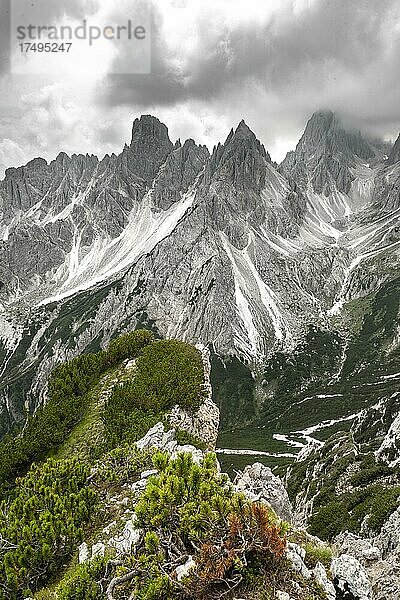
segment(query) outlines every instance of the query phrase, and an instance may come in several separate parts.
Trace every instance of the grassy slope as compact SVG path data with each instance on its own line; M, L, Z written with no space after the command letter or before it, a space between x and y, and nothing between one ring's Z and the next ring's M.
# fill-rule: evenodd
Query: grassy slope
M95 452L96 446L100 446L104 441L104 426L101 416L105 400L110 394L114 386L118 383L122 383L131 379L134 374L134 364L130 361L125 361L124 363L109 370L101 379L90 391L87 395L85 413L82 418L62 444L53 455L56 459L63 459L73 455L83 459L88 458L91 452Z

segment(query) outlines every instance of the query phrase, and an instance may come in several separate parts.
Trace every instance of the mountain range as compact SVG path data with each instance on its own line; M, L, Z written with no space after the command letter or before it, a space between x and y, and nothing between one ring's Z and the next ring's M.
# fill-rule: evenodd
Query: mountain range
M158 337L178 338L208 346L212 352L214 398L222 410L223 445L267 449L274 455L304 446L311 438L332 433L338 423L350 425L360 411L395 393L400 377L399 259L400 253L400 135L393 146L344 126L338 116L328 110L312 115L295 149L278 166L244 120L211 153L193 140L171 142L167 127L153 116L144 115L134 121L131 141L120 154L103 157L59 154L53 161L36 158L20 168L7 168L0 190L0 435L22 424L25 417L46 399L46 379L55 365L82 352L97 351L115 336L140 326L152 329ZM243 429L243 438L232 436L229 431Z

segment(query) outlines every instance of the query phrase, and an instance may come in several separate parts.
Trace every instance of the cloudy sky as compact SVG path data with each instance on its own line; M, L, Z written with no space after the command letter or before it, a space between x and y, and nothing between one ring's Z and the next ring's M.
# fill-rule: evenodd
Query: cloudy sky
M130 18L138 24L139 3L151 7L151 68L149 73L115 74L117 64L129 69L132 60L132 48L129 43L99 42L95 53L82 52L79 63L84 69L49 68L40 73L10 71L9 0L1 0L0 75L0 165L7 167L22 164L36 156L53 159L59 151L103 154L119 151L129 139L132 120L142 113L153 113L168 125L172 139L191 137L210 146L223 139L243 117L278 162L296 143L308 117L318 108L331 108L356 127L387 139L396 138L400 128L400 3L396 0L202 0L59 0L13 0L39 11L42 24L79 23L84 19L122 25Z

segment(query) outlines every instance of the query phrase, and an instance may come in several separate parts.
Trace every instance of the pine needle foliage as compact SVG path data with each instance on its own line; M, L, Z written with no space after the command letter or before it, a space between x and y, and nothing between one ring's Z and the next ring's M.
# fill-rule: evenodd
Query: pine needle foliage
M17 485L7 500L0 503L0 600L18 600L31 590L35 590L53 573L59 568L63 561L76 547L83 535L82 525L89 519L97 500L95 492L86 485L89 469L73 459L58 461L50 459L45 463L33 466L25 477L17 480Z

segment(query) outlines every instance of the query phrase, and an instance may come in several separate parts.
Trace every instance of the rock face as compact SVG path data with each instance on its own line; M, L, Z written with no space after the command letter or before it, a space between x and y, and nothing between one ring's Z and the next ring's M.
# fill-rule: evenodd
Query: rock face
M391 166L395 164L400 161L400 135L399 135L389 155L387 160L387 164Z
M399 162L385 162L382 148L346 129L333 113L315 113L295 150L278 169L257 137L243 121L211 153L191 140L173 143L164 124L147 114L134 121L131 139L119 155L107 156L100 161L93 156L59 154L50 164L39 158L18 169L8 169L0 187L0 358L2 362L0 435L44 400L44 383L53 366L87 349L96 349L107 344L113 335L144 324L157 328L159 334L211 346L220 356L234 355L254 364L273 351L290 351L304 338L310 322L327 327L344 302L371 293L392 277L399 259L395 251L399 236L397 224Z
M150 449L152 448L167 452L174 458L181 452L190 452L195 462L199 463L203 457L203 452L195 447L190 445L179 445L175 438L175 430L172 429L165 431L163 423L159 422L146 433L144 437L137 441L136 445L139 450Z
M382 553L379 547L373 545L371 540L363 538L359 536L346 531L335 538L335 546L340 554L350 555L358 560L363 566L367 566L376 561L381 559Z
M293 543L288 543L288 547L286 551L286 556L293 566L293 567L303 578L307 579L311 579L311 572L304 563L304 561L306 554L305 550L297 544Z
M362 137L360 132L345 130L337 116L331 111L321 111L314 114L308 122L305 131L296 148L283 162L281 167L284 172L306 188L307 182L307 172L313 172L311 183L316 193L322 193L329 196L335 188L340 192L349 193L354 177L350 169L356 166L358 160L367 161L373 159L377 151Z
M393 421L382 443L376 452L376 458L392 466L397 466L400 462L400 413Z
M269 504L282 519L292 521L292 507L287 493L280 478L274 475L270 468L260 463L255 463L252 465L248 465L243 472L239 472L234 481L235 488L238 492L242 492L253 501L260 501Z
M328 600L336 600L336 593L335 588L333 584L330 580L327 575L326 570L322 564L318 562L316 566L313 571L316 582L323 588L326 594Z
M337 553L341 555L350 556L358 562L363 568L368 577L372 591L370 597L374 600L394 600L400 597L400 569L399 565L400 549L400 512L398 508L389 518L378 535L371 539L358 536L348 532L340 534L335 540L335 548Z

